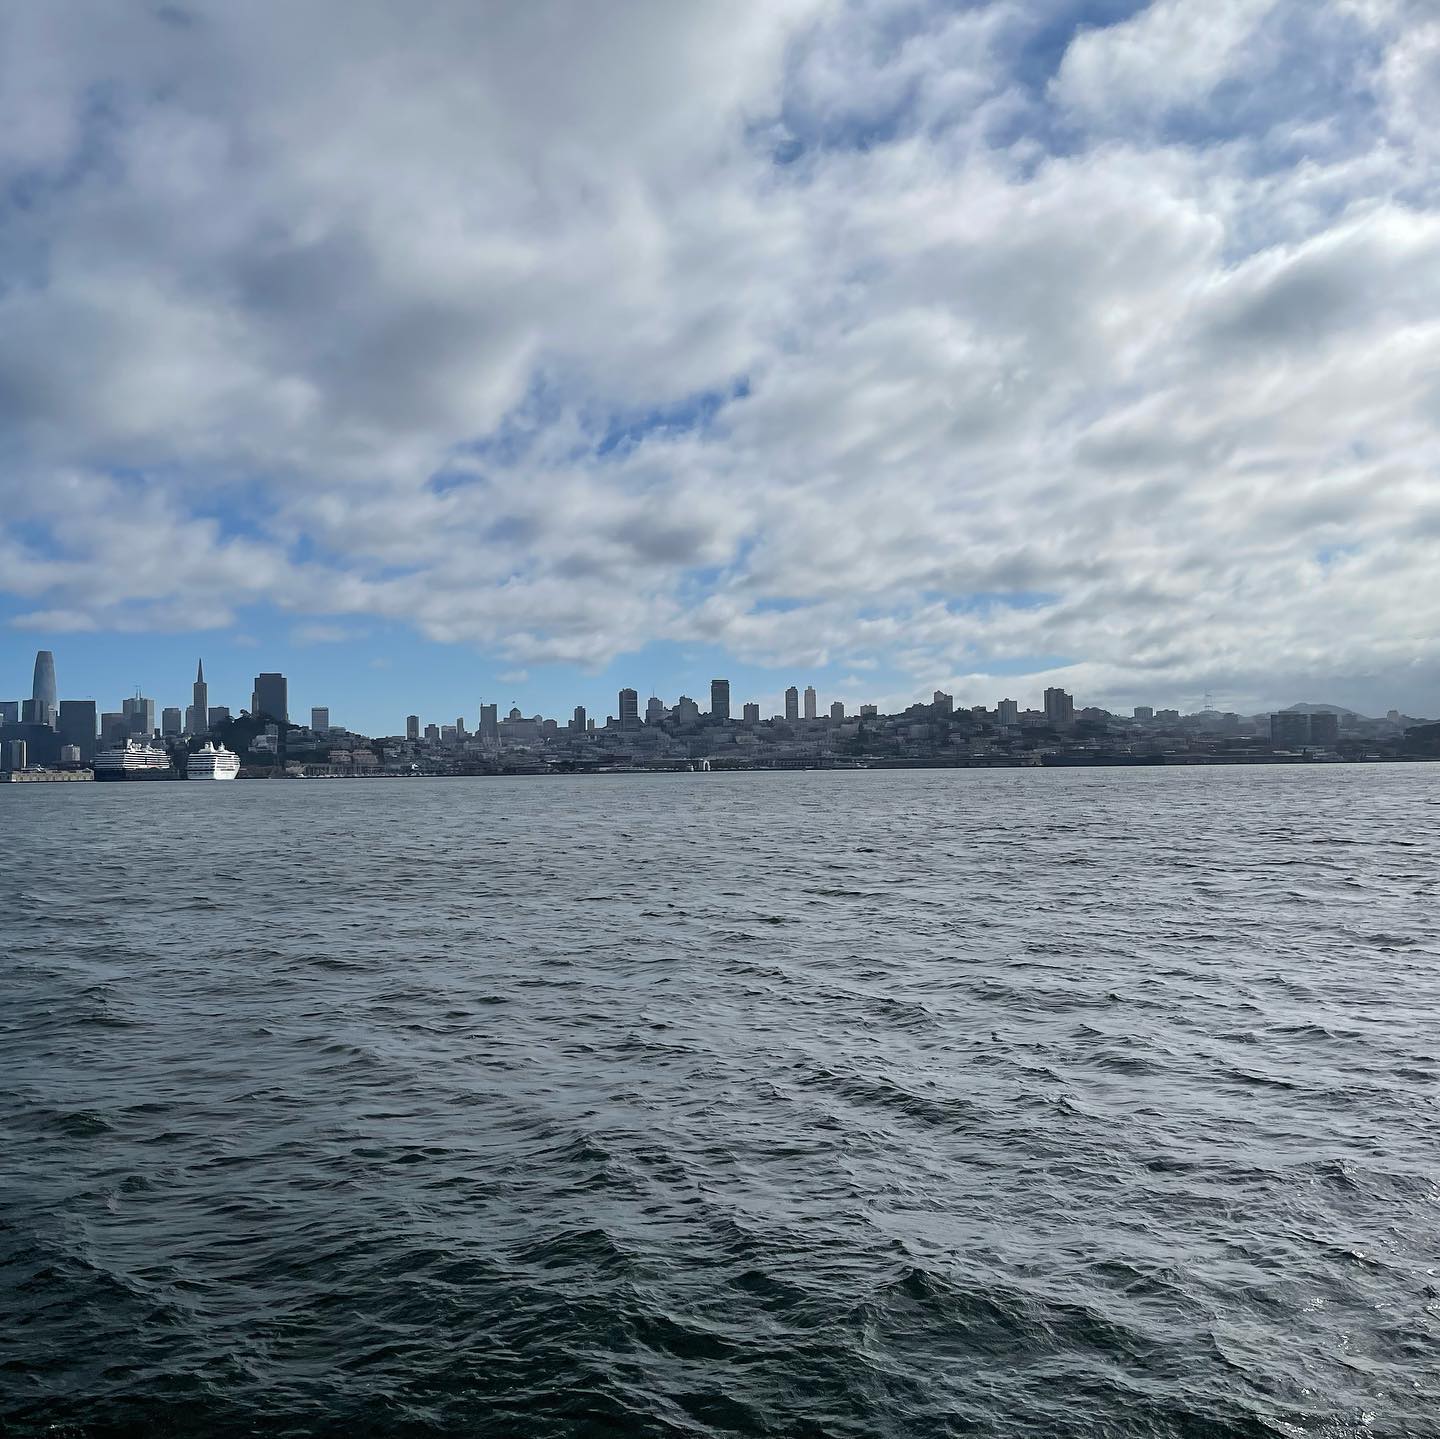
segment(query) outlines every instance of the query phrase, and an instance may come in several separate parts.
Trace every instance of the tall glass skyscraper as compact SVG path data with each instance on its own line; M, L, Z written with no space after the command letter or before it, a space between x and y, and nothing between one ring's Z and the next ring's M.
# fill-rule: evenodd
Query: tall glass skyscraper
M57 687L53 652L42 650L37 653L34 670L32 696L35 706L35 722L55 727L58 713Z

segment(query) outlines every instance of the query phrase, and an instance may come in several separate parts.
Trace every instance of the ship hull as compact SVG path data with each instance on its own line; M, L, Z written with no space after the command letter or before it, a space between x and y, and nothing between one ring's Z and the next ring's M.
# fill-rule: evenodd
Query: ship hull
M226 773L188 773L187 780L194 782L203 782L232 781L237 778L238 771Z
M94 779L99 782L117 782L162 781L171 780L177 777L174 770L119 771L96 769Z

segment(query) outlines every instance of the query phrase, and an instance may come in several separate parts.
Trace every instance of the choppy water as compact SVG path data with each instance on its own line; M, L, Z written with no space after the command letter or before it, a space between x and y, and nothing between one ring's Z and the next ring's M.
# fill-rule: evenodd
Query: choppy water
M1308 769L672 776L643 779L17 788L0 795L0 1429L9 1434L1031 1436L1440 1435L1440 767Z

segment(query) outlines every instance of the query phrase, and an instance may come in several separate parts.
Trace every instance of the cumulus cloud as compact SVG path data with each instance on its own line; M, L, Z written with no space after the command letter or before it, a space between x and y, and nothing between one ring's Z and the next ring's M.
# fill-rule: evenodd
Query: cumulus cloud
M45 630L227 627L262 602L294 612L296 637L316 643L394 621L518 668L551 662L597 667L656 640L713 646L751 663L895 669L916 694L944 681L979 699L1055 678L1112 703L1215 689L1238 703L1362 693L1440 704L1440 514L1433 483L1440 395L1440 225L1432 103L1440 35L1425 8L1402 0L1160 0L1102 26L1077 3L784 0L398 7L373 0L287 5L14 6L0 14L0 582L23 626Z

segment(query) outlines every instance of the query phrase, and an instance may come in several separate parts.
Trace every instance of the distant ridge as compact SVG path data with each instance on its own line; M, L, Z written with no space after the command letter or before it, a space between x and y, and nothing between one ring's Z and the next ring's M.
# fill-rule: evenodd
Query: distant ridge
M1310 714L1317 713L1332 713L1337 715L1364 718L1358 712L1336 705L1325 703L1319 703L1301 702L1288 706L1281 712Z

